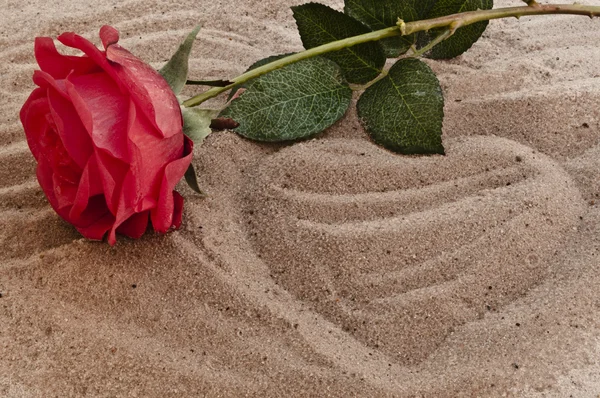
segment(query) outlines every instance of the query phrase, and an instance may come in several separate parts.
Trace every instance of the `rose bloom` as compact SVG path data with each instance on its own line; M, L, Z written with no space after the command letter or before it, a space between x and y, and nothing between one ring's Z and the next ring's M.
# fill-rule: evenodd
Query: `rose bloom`
M51 38L38 36L35 41L35 56L41 71L34 71L33 80L37 86L21 109L20 116L30 149L37 162L37 178L52 207L63 219L72 224L87 239L101 240L108 231L108 242L113 246L116 242L116 232L137 239L146 231L149 219L155 231L162 233L181 225L183 198L173 190L188 168L192 155L192 142L182 133L182 118L179 104L168 84L157 72L118 44L118 32L110 26L102 26L100 35L105 51L100 50L87 40L73 33L65 33L57 38L64 45L81 50L85 55L73 56L59 54Z

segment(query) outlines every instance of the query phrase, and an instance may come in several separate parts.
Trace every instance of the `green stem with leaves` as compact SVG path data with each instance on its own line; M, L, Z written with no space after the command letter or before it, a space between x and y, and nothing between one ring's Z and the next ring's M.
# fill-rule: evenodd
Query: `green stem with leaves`
M537 15L560 14L583 15L591 18L600 16L600 6L590 6L575 4L561 4L541 5L532 0L531 5L518 7L511 7L488 10L481 10L459 13L420 21L406 22L399 20L396 26L332 42L285 57L247 72L235 78L230 80L231 84L221 87L215 87L185 101L183 105L187 107L197 106L203 102L235 87L267 73L293 63L327 53L336 51L367 42L376 41L390 37L410 35L416 32L446 27L452 32L459 28L479 22L494 19Z

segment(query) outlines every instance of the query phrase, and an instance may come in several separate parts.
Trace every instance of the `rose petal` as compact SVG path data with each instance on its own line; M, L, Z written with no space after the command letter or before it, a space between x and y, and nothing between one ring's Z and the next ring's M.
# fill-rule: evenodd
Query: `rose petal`
M106 57L105 53L100 50L92 43L88 40L72 32L67 32L60 35L57 39L62 43L67 46L81 50L85 54L100 68L110 75L114 79L117 84L119 84L118 77Z
M119 202L119 209L116 215L116 219L115 223L117 226L126 221L134 212L135 214L134 208L141 196L141 191L144 187L139 186L136 182L136 176L130 168L124 179L122 185Z
M98 168L98 182L102 185L104 194L108 207L113 215L117 215L119 204L119 200L124 179L130 169L129 165L115 158L109 153L100 149L95 152Z
M117 64L114 69L119 79L124 85L140 109L157 129L156 131L162 136L167 137L181 134L182 128L182 117L178 101L168 84L158 72L116 43L107 47L106 54L107 58Z
M36 70L33 75L33 82L37 85L42 88L49 89L53 89L64 97L68 99L68 95L64 84L64 80L57 80L47 73L42 71Z
M138 190L141 188L136 182L136 177L131 169L125 174L125 177L120 187L120 192L117 204L117 210L115 214L115 220L109 235L109 241L115 237L116 230L128 219L135 213L134 209L142 193Z
M76 194L71 208L69 214L69 219L74 220L80 219L81 215L88 205L90 196L91 188L90 186L91 184L89 172L89 163L85 167L83 171L78 185Z
M40 138L48 127L48 123L45 115L49 114L49 106L45 89L39 88L33 91L21 109L20 114L20 119L25 131L28 145L35 159L38 161L41 156Z
M73 221L74 224L82 225L86 225L86 221L76 221L82 219L82 214L88 206L89 198L103 193L102 185L98 183L98 173L96 160L95 156L91 156L83 171L77 187L77 192L69 213L69 219Z
M164 146L163 140L155 134L149 134L148 131L155 129L145 117L138 117L137 107L134 101L130 99L128 127L127 130L127 136L129 140L131 153L131 167L137 178L137 183L145 188L145 196L152 195L153 192L158 192L158 184L156 183L158 172L164 164L164 156L151 150Z
M65 209L69 211L74 202L77 192L77 185L71 182L66 180L59 175L54 169L53 171L52 177L53 185L53 191L57 201L57 205L60 210Z
M56 79L63 79L71 73L80 74L92 73L100 69L93 60L88 57L83 57L63 55L58 52L52 39L48 37L36 37L35 42L34 49L36 60L42 71L46 72Z
M119 41L119 34L117 30L113 27L108 25L105 25L101 27L99 34L102 42L105 49L107 49L110 45L115 44Z
M36 169L36 175L39 183L46 196L52 207L64 220L68 221L68 208L61 208L58 203L57 199L54 192L54 186L52 170L47 162L43 156L38 161L38 165Z
M106 233L112 225L113 221L113 216L109 213L103 217L92 224L86 227L75 227L85 238L92 240L102 240ZM116 238L112 241L107 241L112 247L116 242Z
M134 239L138 239L144 234L146 230L148 225L150 212L148 211L143 212L134 214L130 217L117 228L117 233L122 234Z
M93 44L84 38L71 32L59 35L58 40L68 46L79 49L87 55L112 78L122 91L130 94L152 123L157 127L158 131L153 132L168 137L181 132L182 119L178 101L165 80L153 69L117 44L109 45L106 54L97 49ZM109 63L107 58L114 62L114 64Z
M81 171L86 165L93 151L91 140L86 130L78 116L72 104L51 88L48 92L48 98L51 112L56 128L58 134L68 154L79 167Z
M143 201L149 203L148 199L157 198L162 180L162 172L166 164L181 157L181 136L174 136L170 138L163 138L147 132L156 128L144 117L137 117L141 114L137 110L135 103L131 100L127 135L130 141L131 159L131 167L136 176L138 184L143 187ZM157 203L153 199L152 203ZM141 211L139 208L135 211Z
M76 225L77 230L86 238L96 240L102 240L104 236L112 226L114 222L114 217L107 208L105 198L101 195L97 195L90 198L87 208L81 215L79 222L80 225ZM109 244L114 245L117 240L109 241Z
M114 157L129 163L130 158L127 135L127 121L129 109L129 99L120 93L119 89L109 76L103 73L97 73L83 76L69 76L66 81L66 89L77 113L91 137L94 146L108 151Z
M184 150L183 157L168 164L165 169L161 185L157 208L152 209L151 218L154 229L158 232L163 233L168 231L174 224L175 207L173 195L173 190L175 186L180 180L191 163L193 144L191 140L186 136L184 136Z
M89 197L87 205L84 211L82 212L77 220L72 220L74 225L78 228L86 228L95 224L102 220L108 216L111 220L111 227L114 222L114 217L106 205L105 197L101 194Z
M173 228L178 229L181 225L182 221L183 209L184 200L182 196L176 191L173 191L174 208L173 219L172 224Z

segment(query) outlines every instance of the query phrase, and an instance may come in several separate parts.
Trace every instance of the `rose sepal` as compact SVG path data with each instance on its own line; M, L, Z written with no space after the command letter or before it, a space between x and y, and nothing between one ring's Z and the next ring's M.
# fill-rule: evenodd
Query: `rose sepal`
M189 67L189 58L193 44L200 29L200 25L198 25L186 38L171 58L159 71L159 72L167 82L175 94L178 95L186 84Z

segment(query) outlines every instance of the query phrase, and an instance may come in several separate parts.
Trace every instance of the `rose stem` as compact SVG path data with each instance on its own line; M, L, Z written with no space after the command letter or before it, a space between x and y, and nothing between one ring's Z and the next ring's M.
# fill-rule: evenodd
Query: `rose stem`
M590 18L600 16L600 6L590 6L575 4L559 4L541 5L532 1L530 6L510 7L488 10L481 10L459 13L425 20L410 22L398 21L398 25L380 30L332 42L285 57L247 72L231 80L232 83L224 87L215 87L208 90L183 102L184 106L189 107L196 106L209 99L215 97L221 93L257 77L295 62L330 52L336 51L362 43L379 40L390 37L409 35L416 32L445 27L449 27L453 31L458 28L479 22L493 19L528 16L533 15L562 14L582 15Z

